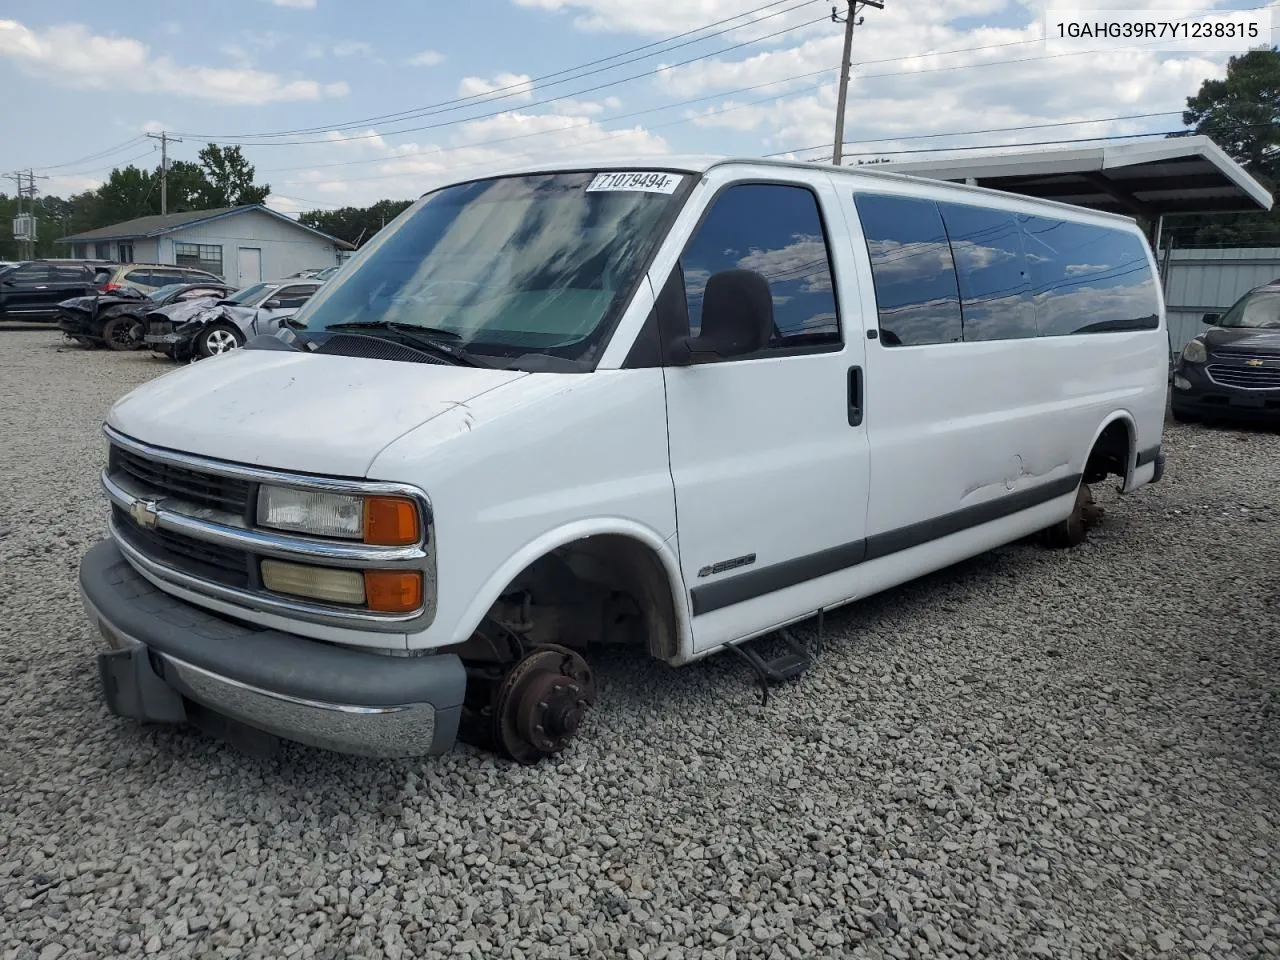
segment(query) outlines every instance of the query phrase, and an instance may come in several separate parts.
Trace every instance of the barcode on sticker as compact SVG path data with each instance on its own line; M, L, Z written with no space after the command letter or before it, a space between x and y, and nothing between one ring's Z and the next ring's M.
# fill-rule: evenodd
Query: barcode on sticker
M673 194L680 183L681 177L674 174L659 172L649 172L620 171L597 174L587 189L588 192L609 191L636 191L666 194Z

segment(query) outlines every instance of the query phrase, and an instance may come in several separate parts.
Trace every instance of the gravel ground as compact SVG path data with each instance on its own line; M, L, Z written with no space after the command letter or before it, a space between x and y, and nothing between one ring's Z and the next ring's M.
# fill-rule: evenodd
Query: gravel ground
M378 763L288 746L273 760L253 759L188 730L146 729L109 717L98 696L91 637L75 594L77 560L105 527L95 476L104 448L97 426L114 397L171 367L150 357L62 348L52 332L0 336L0 444L6 481L0 504L0 942L0 957L577 957L993 957L1220 958L1280 956L1280 511L1280 439L1276 434L1170 427L1166 482L1122 501L1100 486L1108 516L1084 548L1060 554L1014 545L827 618L826 638L811 674L774 692L766 708L742 665L727 656L676 671L626 653L598 660L602 698L583 739L555 763L515 769L467 747L432 761Z

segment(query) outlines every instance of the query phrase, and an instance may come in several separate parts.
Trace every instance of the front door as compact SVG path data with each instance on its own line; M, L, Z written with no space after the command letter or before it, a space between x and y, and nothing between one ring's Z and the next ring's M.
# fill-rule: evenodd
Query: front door
M695 653L806 615L851 596L850 577L864 547L869 470L867 433L862 421L864 335L857 311L843 316L832 263L849 261L848 245L844 221L829 183L785 182L724 183L689 242L676 269L682 271L690 333L700 329L703 291L710 275L728 269L751 269L768 279L773 297L774 336L756 355L666 369L670 462L677 507L679 556L692 608Z
M45 314L53 312L49 305L53 269L45 263L23 264L5 276L3 294L5 316L10 319L30 320L43 318Z
M237 252L238 284L242 288L262 281L262 267L261 256L262 252L260 248L239 247Z

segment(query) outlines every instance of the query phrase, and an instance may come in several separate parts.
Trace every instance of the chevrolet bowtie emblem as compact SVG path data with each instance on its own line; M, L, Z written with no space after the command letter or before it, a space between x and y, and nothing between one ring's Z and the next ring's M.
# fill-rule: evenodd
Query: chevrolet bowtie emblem
M140 526L146 528L152 528L156 526L158 518L157 504L153 501L147 501L137 500L130 506L129 512L134 521Z
M1252 367L1260 367L1263 365L1263 361L1259 359L1251 359L1246 361L1246 365Z

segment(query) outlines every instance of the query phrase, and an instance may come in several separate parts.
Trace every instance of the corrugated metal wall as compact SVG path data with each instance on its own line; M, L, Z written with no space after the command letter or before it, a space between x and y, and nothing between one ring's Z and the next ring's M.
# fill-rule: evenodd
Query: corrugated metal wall
M1203 329L1202 317L1205 312L1223 312L1243 294L1255 286L1280 278L1280 248L1232 248L1228 249L1173 249L1171 253L1164 287L1166 300L1171 352L1179 352L1188 341Z

